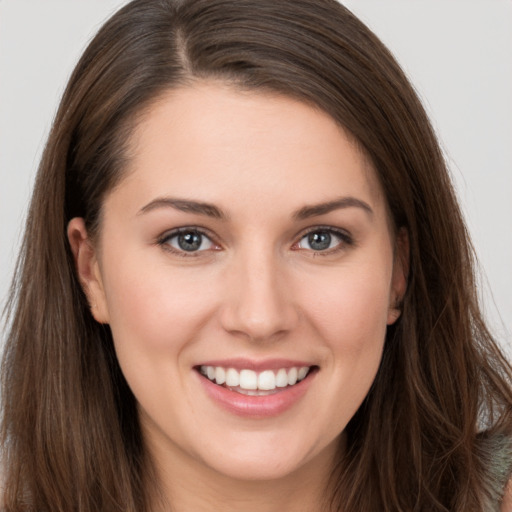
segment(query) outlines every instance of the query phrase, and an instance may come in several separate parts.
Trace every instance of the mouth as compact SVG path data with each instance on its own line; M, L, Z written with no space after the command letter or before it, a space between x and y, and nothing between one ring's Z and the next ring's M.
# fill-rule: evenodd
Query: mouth
M313 373L318 370L318 366L295 366L272 369L266 369L262 371L258 371L246 368L238 369L230 367L207 365L202 365L195 368L202 376L218 386L239 394L249 396L269 396L292 388L309 377Z

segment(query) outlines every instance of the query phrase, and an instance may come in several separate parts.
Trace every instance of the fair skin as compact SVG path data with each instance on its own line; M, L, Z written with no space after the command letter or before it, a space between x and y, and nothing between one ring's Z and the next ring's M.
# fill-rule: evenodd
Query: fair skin
M156 467L160 486L173 511L312 512L322 510L322 495L346 426L368 392L379 366L387 327L400 316L395 306L405 292L404 244L397 244L390 225L386 202L372 168L362 152L327 114L290 98L255 92L244 92L220 83L202 83L169 92L152 106L135 131L132 141L132 158L123 181L105 198L99 238L92 243L81 218L70 221L68 235L95 320L110 325L120 366L136 398L144 437ZM259 396L247 396L247 382L270 374L273 390L258 381ZM220 375L230 368L249 380L227 386ZM276 385L279 371L293 382Z

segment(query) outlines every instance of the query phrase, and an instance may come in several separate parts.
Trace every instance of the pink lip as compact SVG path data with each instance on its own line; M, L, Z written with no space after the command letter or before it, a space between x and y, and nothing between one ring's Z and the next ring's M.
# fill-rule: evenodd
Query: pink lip
M317 372L313 371L302 381L292 386L280 390L273 394L264 396L254 396L244 395L215 384L206 377L197 372L195 372L208 396L217 404L229 412L238 416L257 419L258 418L266 418L276 416L286 411L296 404L306 393L314 379ZM226 360L221 364L206 364L212 366L219 366L226 367ZM289 366L309 366L305 364L293 364ZM286 367L286 365L282 366L276 366L279 368ZM235 367L228 364L227 367ZM245 369L249 366L241 366ZM268 369L270 367L266 366L264 368Z
M241 358L231 358L233 359L213 360L205 361L197 365L197 367L204 366L208 366L228 368L233 368L237 370L248 369L258 372L266 370L277 370L281 368L304 367L309 367L314 365L310 362L286 359L270 359L258 361Z

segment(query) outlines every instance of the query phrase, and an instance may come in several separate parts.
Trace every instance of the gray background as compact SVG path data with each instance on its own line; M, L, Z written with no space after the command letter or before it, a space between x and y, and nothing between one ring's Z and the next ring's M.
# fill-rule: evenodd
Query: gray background
M512 0L353 0L344 2L388 45L404 68L422 98L442 142L482 267L480 290L486 314L493 329L511 356L512 305ZM33 178L57 104L71 70L87 43L107 17L126 0L0 0L0 308L4 304L14 264Z

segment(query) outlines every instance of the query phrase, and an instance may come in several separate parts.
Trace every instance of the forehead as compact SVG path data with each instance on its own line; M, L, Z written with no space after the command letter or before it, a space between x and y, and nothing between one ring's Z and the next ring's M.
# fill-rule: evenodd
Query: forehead
M374 203L384 203L382 193L374 169L360 147L328 114L308 104L286 96L266 92L241 90L230 85L219 83L196 83L190 86L169 91L152 104L139 119L130 142L130 158L124 182L147 200L164 193L185 197L192 195L209 202L223 202L232 194L249 199L259 199L261 203L278 200L283 207L328 200L341 195L357 195Z

